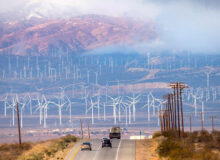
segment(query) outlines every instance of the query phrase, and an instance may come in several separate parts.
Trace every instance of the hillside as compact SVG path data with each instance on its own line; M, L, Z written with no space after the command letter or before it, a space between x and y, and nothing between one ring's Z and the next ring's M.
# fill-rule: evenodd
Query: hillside
M138 42L148 42L153 40L157 38L156 28L152 22L147 22L147 23L128 19L104 16L90 15L81 16L67 19L39 19L33 18L29 20L22 21L16 22L9 22L0 24L0 53L6 54L25 55L29 54L36 55L46 55L49 53L58 52L79 52L94 49L98 47L109 46L117 44L134 44Z

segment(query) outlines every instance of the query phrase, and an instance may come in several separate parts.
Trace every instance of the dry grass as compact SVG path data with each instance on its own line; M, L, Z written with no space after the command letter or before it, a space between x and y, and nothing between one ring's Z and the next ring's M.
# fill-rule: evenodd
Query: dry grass
M158 160L160 159L155 150L156 150L157 146L158 146L158 142L154 139L149 139L145 140L137 140L136 143L136 160Z
M184 137L183 139L179 139L174 132L169 132L162 134L167 138L158 145L157 151L160 157L166 157L170 160L220 160L220 132L216 132L212 134L207 131L203 130L205 131L199 131L201 132L196 131L190 134L191 133L185 133Z
M16 144L4 144L0 145L0 160L6 160L6 156L7 158L7 160L16 160L18 156L19 156L24 152L30 149L31 149L33 144L31 143L23 143L22 145Z
M21 155L18 159L19 160L41 160L45 159L50 160L64 159L65 156L67 152L65 151L67 150L73 146L77 140L77 138L73 136L69 135L66 136L58 139L49 140L49 141L42 142L33 146L32 149L29 150Z
M73 136L69 135L66 136L61 138L35 143L23 143L21 147L20 148L18 144L4 144L0 146L0 160L17 160L15 159L22 160L45 160L43 159L51 160L64 159L65 156L68 152L70 148L72 148L77 140L77 138Z

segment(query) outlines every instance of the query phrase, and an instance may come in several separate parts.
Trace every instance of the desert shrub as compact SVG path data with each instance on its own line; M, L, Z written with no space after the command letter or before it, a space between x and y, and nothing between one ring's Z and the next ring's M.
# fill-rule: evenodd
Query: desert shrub
M60 149L65 149L68 145L68 144L64 142L66 141L59 141L57 147Z
M163 132L162 135L165 137L172 139L176 139L178 136L178 132L174 131L165 131L167 132Z
M51 147L45 150L44 152L45 152L48 157L49 155L49 157L54 155L58 150L59 149L55 146L51 146Z
M157 151L160 157L166 157L170 160L220 160L220 157L217 150L220 150L220 132L216 131L211 134L208 131L204 130L202 131L195 131L191 133L186 132L184 135L184 139L181 139L177 138L178 134L177 136L175 132L164 132L163 135L167 138L158 145Z
M209 132L205 130L201 131L198 137L198 142L209 142L213 140L212 134L209 134Z
M22 143L21 145L17 144L4 144L0 145L0 151L22 151L29 150L31 147L32 146L31 143Z
M220 158L216 153L210 152L212 151L208 149L204 149L200 151L195 153L193 157L194 160L220 160Z
M200 134L198 131L195 131L191 133L185 133L185 140L189 143L195 143L199 142L199 139L198 138Z
M184 132L184 138L187 138L191 136L191 133L189 132Z
M22 143L21 145L17 144L4 144L0 145L0 160L5 160L5 157L7 157L7 160L12 160L17 159L17 157L21 155L24 151L29 150L32 146L32 144L30 143Z
M177 139L171 139L169 138L160 143L157 149L157 151L160 157L167 157L171 160L177 160L184 159L188 160L189 159L191 160L191 158L193 155L194 149L194 145L190 145L187 143L183 143Z
M71 135L68 135L63 138L66 143L75 142L77 141L77 138L76 137Z
M161 136L161 132L154 132L152 137L155 138L160 137Z
M216 143L220 143L220 131L215 131L213 133L212 131L213 138L218 142Z
M165 157L169 156L172 150L176 149L181 148L179 144L169 139L166 140L164 140L161 144L160 143L157 149L157 151L160 157Z
M184 160L182 159L187 160L191 160L193 155L193 149L192 151L190 147L178 147L178 148L171 150L169 157L170 160Z
M42 153L34 153L30 154L27 158L26 156L25 160L43 160L44 158L44 154Z
M62 138L57 141L57 140L53 142L53 144L44 150L44 153L49 157L51 157L55 155L55 153L68 147L69 143L74 142L78 141L77 140L77 138L71 135L68 135Z

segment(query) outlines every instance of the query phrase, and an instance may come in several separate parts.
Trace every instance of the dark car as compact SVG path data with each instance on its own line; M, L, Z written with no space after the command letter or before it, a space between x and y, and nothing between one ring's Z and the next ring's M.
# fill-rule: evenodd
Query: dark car
M111 139L106 139L105 137L102 141L102 148L105 147L111 147L112 149L112 144L110 140Z
M81 144L81 151L84 150L90 150L91 151L92 150L91 143L89 142L85 142Z

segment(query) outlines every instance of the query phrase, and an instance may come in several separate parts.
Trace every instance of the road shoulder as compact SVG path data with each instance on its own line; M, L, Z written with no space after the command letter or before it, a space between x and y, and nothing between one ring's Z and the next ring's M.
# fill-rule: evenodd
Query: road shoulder
M72 159L75 152L77 151L81 144L81 140L80 142L77 142L74 146L65 157L64 160L71 160Z
M147 139L143 140L136 140L136 160L160 160L160 159L157 153L156 154L156 149L158 145L158 142L156 140L152 139Z

